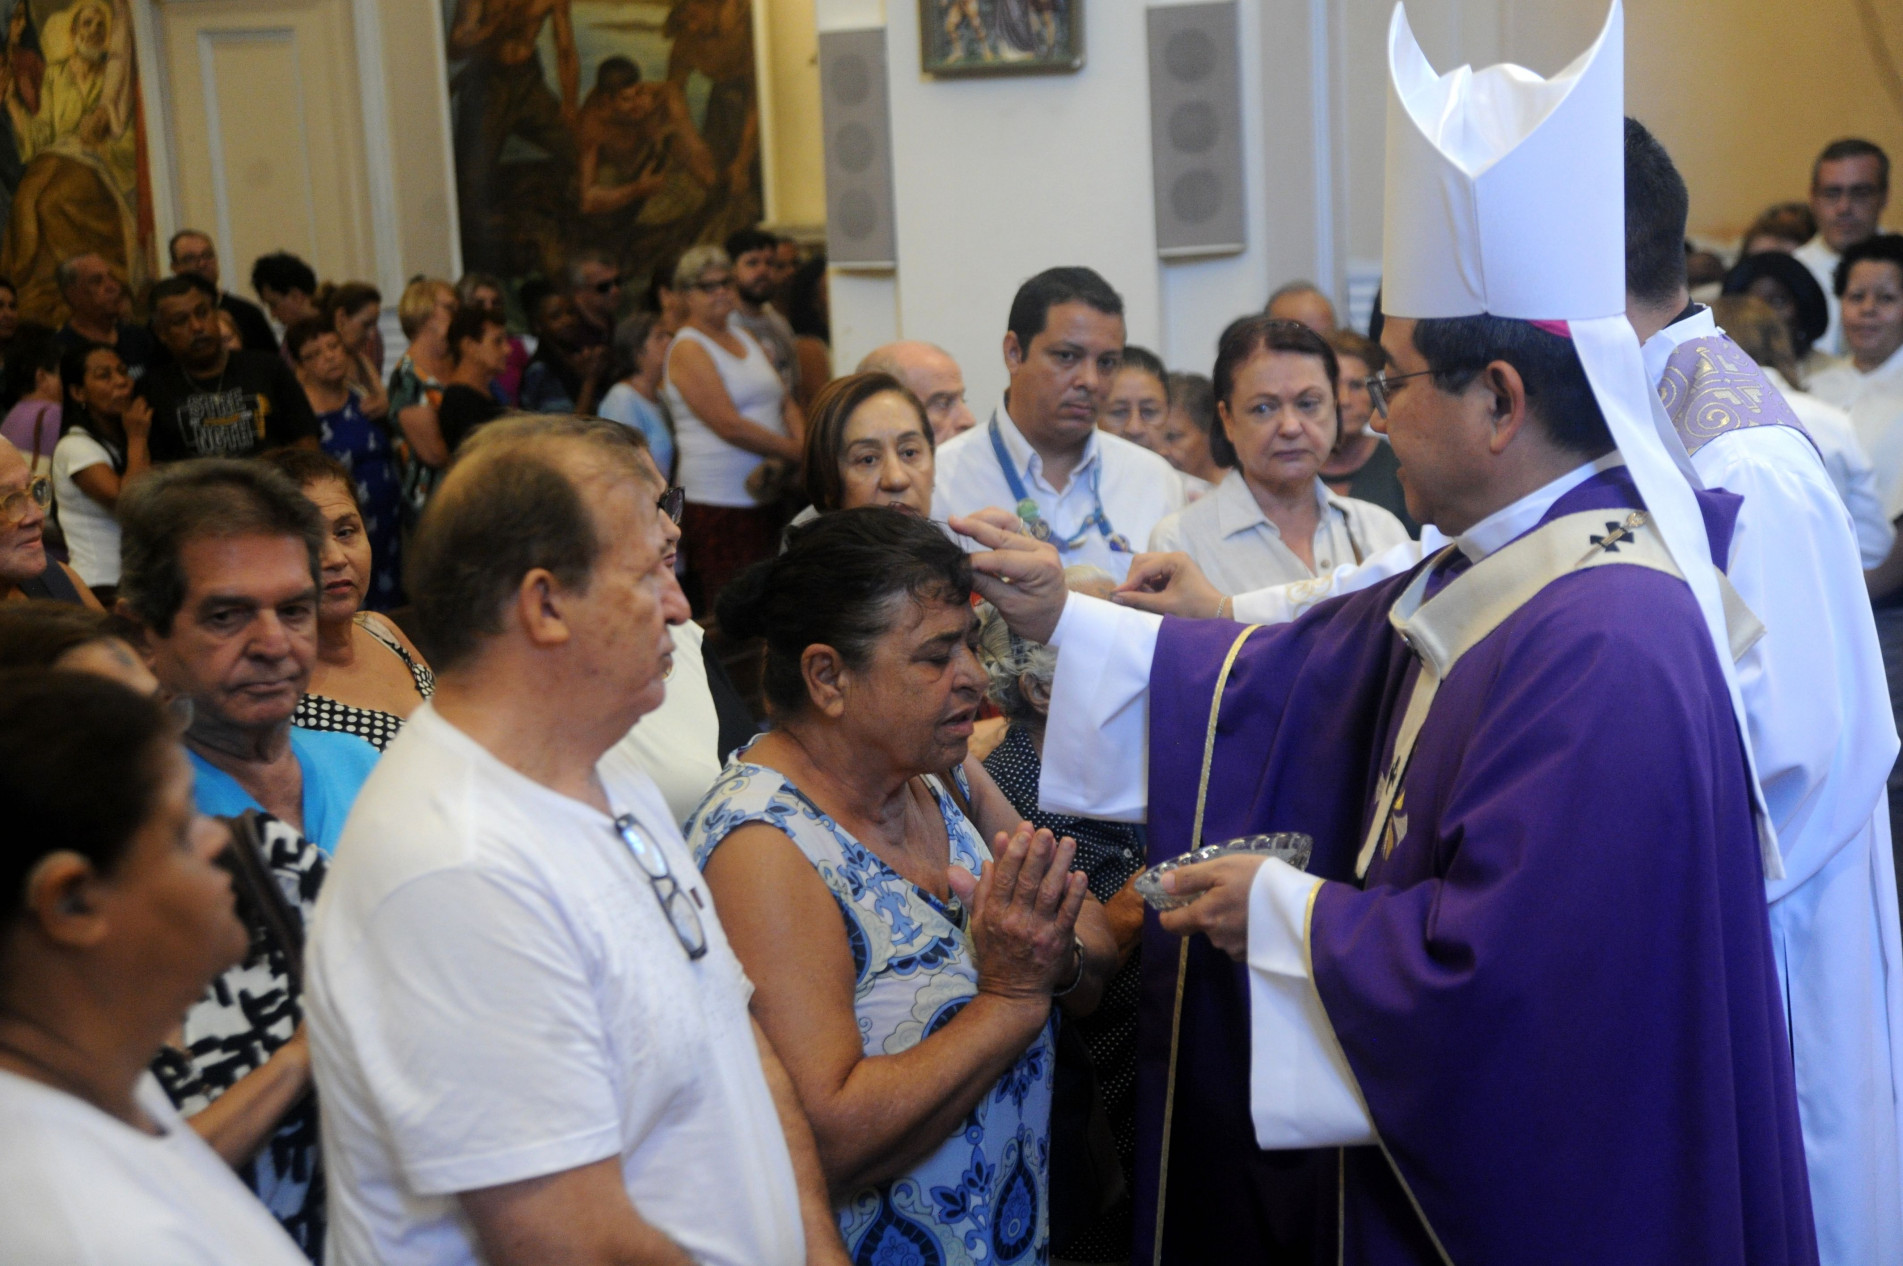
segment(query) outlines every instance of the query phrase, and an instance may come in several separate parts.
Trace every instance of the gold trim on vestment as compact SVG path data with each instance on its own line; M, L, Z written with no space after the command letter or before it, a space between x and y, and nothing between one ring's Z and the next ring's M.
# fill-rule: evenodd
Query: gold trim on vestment
M1156 1201L1153 1262L1161 1266L1169 1160L1180 1036L1180 1026L1187 967L1188 939L1184 938L1180 945L1173 1005ZM1222 698L1234 664L1244 643L1262 625L1249 625L1240 632L1232 644L1222 664L1213 694L1207 727L1189 851L1200 847L1206 800Z

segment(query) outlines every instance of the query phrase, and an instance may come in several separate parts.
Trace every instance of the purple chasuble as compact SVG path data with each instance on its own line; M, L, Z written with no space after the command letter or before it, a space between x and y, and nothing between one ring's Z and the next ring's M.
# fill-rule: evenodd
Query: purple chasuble
M1780 391L1766 378L1758 364L1729 338L1720 334L1691 339L1677 347L1669 358L1659 386L1660 397L1688 454L1692 454L1720 435L1733 430L1772 425L1790 426L1811 439Z
M1414 572L1321 605L1294 624L1255 632L1236 658L1217 731L1203 839L1208 842L1264 830L1307 831L1317 843L1309 871L1328 879L1312 905L1311 950L1317 988L1383 1145L1306 1153L1257 1150L1250 1111L1248 972L1197 937L1188 944L1170 1130L1162 1260L1171 1264L1335 1260L1359 1263L1440 1263L1508 1263L1815 1263L1817 1248L1743 755L1722 677L1689 587L1661 571L1619 565L1557 578L1459 661L1441 687L1405 775L1394 852L1376 857L1364 886L1352 877L1374 795L1418 667L1386 618ZM1230 622L1165 620L1151 670L1150 810L1153 861L1188 849L1212 690L1239 627ZM1150 917L1146 922L1140 1078L1136 1261L1151 1261L1179 950ZM1639 506L1628 474L1615 468L1566 493L1546 517ZM1715 557L1726 556L1739 497L1700 493Z

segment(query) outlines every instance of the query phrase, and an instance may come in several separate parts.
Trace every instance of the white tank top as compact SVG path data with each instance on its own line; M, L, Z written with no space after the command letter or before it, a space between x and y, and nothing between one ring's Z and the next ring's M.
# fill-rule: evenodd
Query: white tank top
M751 507L757 504L744 488L747 477L764 460L758 455L727 443L694 414L672 380L672 349L663 391L675 423L677 452L677 478L690 502L712 506ZM675 338L694 341L709 353L736 412L774 434L786 434L781 410L786 387L769 358L749 333L730 325L728 332L742 343L745 355L735 356L692 325L681 328Z

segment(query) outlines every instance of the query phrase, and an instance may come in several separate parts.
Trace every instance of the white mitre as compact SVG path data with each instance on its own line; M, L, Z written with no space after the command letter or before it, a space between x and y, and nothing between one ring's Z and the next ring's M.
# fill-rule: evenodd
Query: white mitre
M1644 368L1638 340L1625 315L1623 13L1614 0L1603 30L1588 51L1550 80L1511 63L1438 75L1426 60L1398 2L1390 26L1382 310L1390 317L1420 319L1489 315L1543 323L1572 339L1617 446L1656 525L1700 603L1748 753L1767 878L1782 878L1782 861L1759 788L1730 647L1718 577L1694 491L1697 480Z

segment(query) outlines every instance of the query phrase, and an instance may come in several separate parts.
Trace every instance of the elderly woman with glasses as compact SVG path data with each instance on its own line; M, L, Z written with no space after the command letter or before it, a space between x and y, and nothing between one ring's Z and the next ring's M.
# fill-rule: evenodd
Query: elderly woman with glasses
M774 728L734 757L687 829L730 940L755 988L752 1010L783 1060L810 1119L848 1252L860 1261L903 1243L921 1260L952 1264L1046 1259L1054 1000L1078 1015L1093 1009L1118 955L1102 912L1071 865L1077 845L1024 824L985 845L937 774L961 764L987 679L975 655L970 565L960 547L920 516L865 506L826 515L792 531L786 552L738 577L719 604L724 628L766 638L764 680Z
M45 476L35 476L25 456L11 442L0 438L0 601L34 598L50 599L100 609L100 604L76 572L46 552L43 539L48 507L51 503L51 483Z
M687 490L683 537L687 569L683 584L697 615L712 609L721 590L737 572L774 552L783 519L777 505L786 469L799 465L805 432L804 418L767 352L734 320L735 302L733 265L723 249L707 245L687 250L675 271L676 288L687 296L688 323L679 330L668 353L662 391L676 430L677 455L676 480Z
M1335 449L1341 428L1337 354L1323 338L1296 322L1254 315L1232 323L1222 335L1213 374L1219 424L1209 438L1213 458L1231 470L1210 494L1157 524L1150 539L1150 550L1185 552L1217 587L1231 593L1307 579L1350 565L1410 539L1404 525L1381 506L1335 493L1320 476Z

